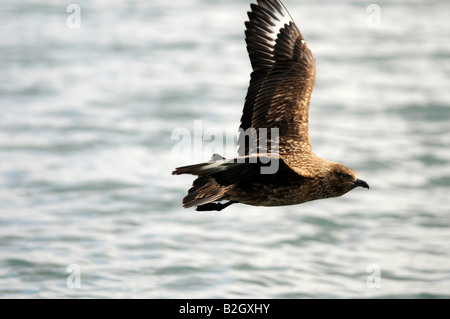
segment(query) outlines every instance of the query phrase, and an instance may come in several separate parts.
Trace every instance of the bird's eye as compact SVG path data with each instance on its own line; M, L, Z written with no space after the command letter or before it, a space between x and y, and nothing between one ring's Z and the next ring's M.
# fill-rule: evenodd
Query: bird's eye
M344 179L347 179L351 177L349 174L344 173L340 173L340 177Z

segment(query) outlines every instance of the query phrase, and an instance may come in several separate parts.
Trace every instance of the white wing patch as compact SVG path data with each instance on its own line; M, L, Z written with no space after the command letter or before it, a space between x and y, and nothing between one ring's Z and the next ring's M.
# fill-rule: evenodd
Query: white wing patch
M265 9L269 9L271 13L275 18L271 17L271 21L270 22L272 26L270 27L272 32L269 34L267 34L271 39L272 40L267 42L273 47L276 45L276 41L281 29L285 27L285 25L289 25L292 21L293 24L294 22L292 18L285 7L284 6L280 1L276 1L282 9L282 13L275 8L271 6L264 6Z

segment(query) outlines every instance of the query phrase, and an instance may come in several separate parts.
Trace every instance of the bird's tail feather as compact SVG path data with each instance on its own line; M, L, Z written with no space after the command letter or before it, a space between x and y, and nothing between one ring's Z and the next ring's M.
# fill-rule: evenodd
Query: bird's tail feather
M222 165L228 161L219 155L214 154L210 162L196 164L177 168L171 173L174 175L188 174L200 176L208 176L218 172L226 170L226 166Z
M200 176L193 182L193 186L189 190L187 195L183 200L183 206L186 208L200 206L221 200L225 193L225 189L218 184L211 176L216 173L227 169L222 165L227 159L215 154L210 162L176 168L172 173L173 175L190 174Z
M224 196L224 191L219 184L210 177L198 177L194 182L192 188L190 188L187 195L183 200L183 207L188 208L197 206L201 206L207 204L220 200Z

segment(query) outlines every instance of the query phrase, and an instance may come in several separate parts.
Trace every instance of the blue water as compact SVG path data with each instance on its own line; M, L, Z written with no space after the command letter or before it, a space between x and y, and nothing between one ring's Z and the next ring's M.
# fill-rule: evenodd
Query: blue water
M181 200L194 179L188 176L170 176L173 167L209 159L211 152L207 147L183 158L174 155L172 133L177 127L193 132L195 121L202 121L202 130L237 131L251 70L244 43L244 23L250 0L110 1L79 1L81 28L68 28L67 2L55 1L7 1L0 8L0 298L273 298L450 298L450 41L449 2L445 0L409 1L377 1L380 11L378 29L368 25L370 1L285 0L285 4L304 35L317 60L317 80L311 106L310 125L313 149L319 156L348 165L370 184L371 190L357 189L343 197L288 207L268 208L234 205L219 213L199 213L181 208ZM192 142L202 142L201 136L193 136Z

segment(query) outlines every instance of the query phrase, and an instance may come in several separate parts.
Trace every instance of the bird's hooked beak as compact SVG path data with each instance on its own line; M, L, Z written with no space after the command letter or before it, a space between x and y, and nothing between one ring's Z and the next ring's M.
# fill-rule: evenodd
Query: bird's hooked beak
M369 189L369 185L365 181L358 178L359 179L357 179L354 181L353 182L354 186L355 184L357 188L359 186L362 187Z

